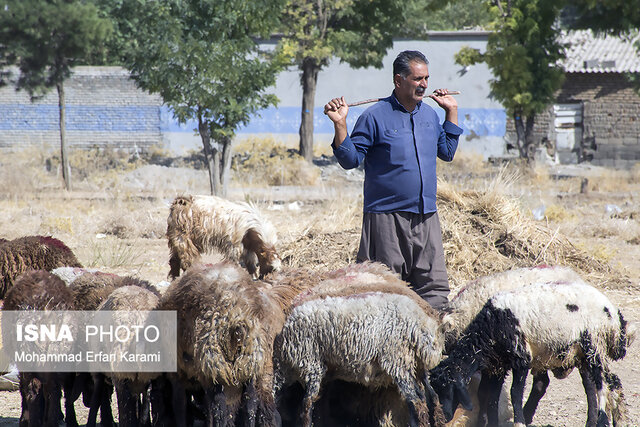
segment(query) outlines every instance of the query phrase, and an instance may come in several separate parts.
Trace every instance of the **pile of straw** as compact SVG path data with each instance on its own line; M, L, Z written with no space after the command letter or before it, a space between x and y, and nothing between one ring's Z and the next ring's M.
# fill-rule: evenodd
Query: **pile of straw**
M563 265L572 267L591 283L601 288L626 286L630 281L618 272L614 272L608 264L591 256L575 247L566 237L523 214L515 200L505 195L502 186L507 185L499 180L483 191L457 191L445 182L439 182L438 199L438 208L443 231L443 242L451 284L453 289L473 278L514 268L541 265Z
M500 174L485 189L478 191L459 191L445 182L439 182L437 203L443 234L443 241L450 282L453 291L468 281L478 277L514 268L541 265L563 265L572 267L591 283L602 289L628 286L630 282L623 274L613 270L608 264L575 247L566 237L525 215L518 206L517 199L507 196L508 188L516 178ZM326 233L319 231L308 232L285 245L281 252L285 263L295 267L305 267L318 270L329 270L341 268L355 260L360 238L360 228L356 227L345 231Z

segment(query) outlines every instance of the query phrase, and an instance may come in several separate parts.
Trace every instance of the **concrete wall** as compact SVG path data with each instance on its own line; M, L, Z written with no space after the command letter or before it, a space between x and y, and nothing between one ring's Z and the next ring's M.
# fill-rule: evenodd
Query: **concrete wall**
M474 151L486 157L504 155L504 140L506 121L504 110L500 104L490 99L488 82L492 77L486 65L479 65L464 69L454 63L454 54L463 46L485 49L487 32L431 32L428 41L397 40L384 59L382 69L355 69L334 60L319 74L314 113L314 131L316 144L329 144L333 130L332 124L322 113L323 105L332 97L343 96L349 101L388 96L392 90L392 62L400 51L409 49L422 51L430 61L430 89L445 87L463 92L458 98L460 125L465 129L459 145L461 151ZM195 133L196 123L178 124L167 107L163 106L160 98L137 89L125 70L115 67L78 67L66 84L67 100L67 128L70 144L76 146L108 145L129 148L142 147L160 143L175 153L201 148L200 138ZM32 104L26 93L0 87L0 147L14 148L29 145L55 146L59 143L57 107L57 95L54 90L41 100ZM246 126L238 131L238 138L271 135L297 147L302 94L297 68L281 73L273 90L280 100L279 105L263 111ZM367 106L351 108L349 118L350 128ZM431 100L426 100L439 112L442 119L445 115ZM266 48L275 46L275 41L263 43Z

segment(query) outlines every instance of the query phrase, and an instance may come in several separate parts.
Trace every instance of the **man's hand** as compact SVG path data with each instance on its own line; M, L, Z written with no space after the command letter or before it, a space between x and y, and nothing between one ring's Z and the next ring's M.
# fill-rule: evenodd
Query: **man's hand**
M328 116L334 123L345 122L347 116L349 107L343 96L340 98L335 98L328 102L324 107L324 114Z
M457 109L457 103L456 99L452 96L448 94L448 89L437 89L428 97L435 101L438 105L447 111L453 109Z
M445 110L445 120L449 121L457 125L458 123L458 107L456 99L452 96L448 94L448 89L437 89L428 97L434 100L437 104Z

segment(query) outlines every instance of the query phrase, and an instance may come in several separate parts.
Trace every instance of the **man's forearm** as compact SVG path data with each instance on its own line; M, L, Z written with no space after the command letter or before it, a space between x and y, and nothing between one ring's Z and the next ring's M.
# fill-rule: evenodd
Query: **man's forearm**
M335 148L338 148L346 138L348 134L347 129L346 120L342 120L344 121L334 122L335 135L334 138L334 144Z
M446 120L456 125L458 125L458 112L457 107L455 108L451 108L447 110L444 111L446 111L445 120Z

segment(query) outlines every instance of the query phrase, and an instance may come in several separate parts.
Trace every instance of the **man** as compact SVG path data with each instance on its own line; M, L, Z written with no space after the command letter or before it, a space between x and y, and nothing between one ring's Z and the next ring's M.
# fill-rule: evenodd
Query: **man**
M346 123L348 107L344 97L334 99L325 105L325 114L334 122L335 134L332 145L336 158L344 169L356 168L364 160L364 215L358 261L372 260L382 262L401 275L420 296L437 309L446 304L449 291L439 219L436 209L436 157L446 161L453 159L462 129L458 127L457 102L445 89L438 89L428 96L445 110L445 121L441 126L436 112L422 101L426 93L429 78L428 61L419 51L404 51L399 54L393 64L394 92L367 109L358 119L352 133L348 134Z

